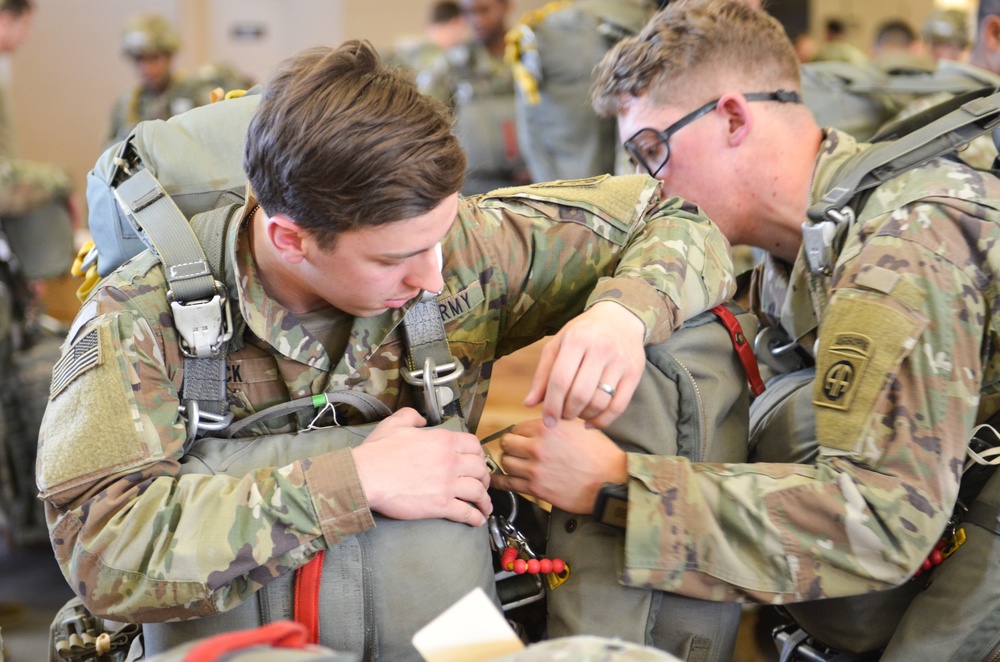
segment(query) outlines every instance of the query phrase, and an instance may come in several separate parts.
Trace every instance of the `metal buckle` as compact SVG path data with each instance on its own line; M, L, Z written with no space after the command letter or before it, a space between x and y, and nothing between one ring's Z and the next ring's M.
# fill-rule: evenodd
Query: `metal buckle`
M232 316L225 287L221 282L215 281L216 294L210 299L190 302L182 302L175 299L172 290L166 294L173 313L175 326L181 337L179 344L184 355L191 358L204 358L217 355L225 343L231 339L233 334Z
M827 210L824 215L824 220L817 222L809 221L803 224L803 243L806 253L807 262L811 273L827 276L833 275L833 241L839 227L852 224L856 216L850 207L844 207L840 210L832 209Z
M426 409L425 413L431 425L439 425L443 419L443 407L453 401L457 397L454 391L446 385L457 380L464 372L464 366L453 356L451 361L438 367L431 357L426 357L422 369L412 370L404 367L400 369L401 375L406 383L423 388Z
M178 407L179 412L186 417L187 440L195 439L199 431L208 432L216 432L226 429L232 422L235 415L231 412L222 415L211 412L201 412L198 401L190 400Z

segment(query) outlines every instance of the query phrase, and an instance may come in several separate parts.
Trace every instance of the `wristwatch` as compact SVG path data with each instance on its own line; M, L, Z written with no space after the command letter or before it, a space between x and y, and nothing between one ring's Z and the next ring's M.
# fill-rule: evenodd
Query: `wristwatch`
M595 522L601 525L623 531L626 529L627 517L628 488L626 484L604 483L598 492L594 506L593 515Z

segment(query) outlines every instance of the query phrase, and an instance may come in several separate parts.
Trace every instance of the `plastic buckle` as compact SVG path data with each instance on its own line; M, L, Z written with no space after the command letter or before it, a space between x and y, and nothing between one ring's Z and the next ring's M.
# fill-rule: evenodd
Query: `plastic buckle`
M412 370L404 367L400 369L401 375L406 383L423 388L426 409L425 413L431 425L439 425L443 419L443 407L453 401L457 397L454 391L446 385L457 380L464 372L464 366L453 356L451 361L438 367L431 357L426 357L422 369Z
M232 339L232 318L225 287L221 282L215 281L216 293L211 299L191 302L182 302L175 299L172 290L166 294L173 313L175 326L181 336L180 345L183 355L192 358L205 358L217 355L225 343Z

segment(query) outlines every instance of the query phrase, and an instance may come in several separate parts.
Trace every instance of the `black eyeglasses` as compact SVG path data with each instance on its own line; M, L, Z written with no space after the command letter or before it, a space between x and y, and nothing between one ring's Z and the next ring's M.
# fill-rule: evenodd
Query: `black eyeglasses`
M720 99L716 99L689 113L662 131L658 131L652 128L643 128L623 143L633 167L641 166L653 177L668 163L670 156L669 138L679 130L715 109ZM783 90L772 92L743 94L746 101L777 101L781 103L802 103L798 92Z

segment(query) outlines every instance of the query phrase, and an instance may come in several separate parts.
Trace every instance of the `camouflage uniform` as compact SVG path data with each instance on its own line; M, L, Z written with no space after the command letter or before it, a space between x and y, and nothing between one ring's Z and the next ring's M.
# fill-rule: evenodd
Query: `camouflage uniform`
M194 87L175 75L167 87L161 92L150 91L139 85L124 93L115 104L112 113L111 124L108 135L108 145L113 144L125 139L133 128L141 121L158 119L165 120L199 105L205 105L209 100Z
M105 279L80 311L56 370L39 444L39 487L46 507L55 554L71 586L96 613L112 618L151 621L211 614L233 608L273 578L300 567L320 551L374 525L349 450L330 453L281 468L262 469L240 480L223 476L177 475L185 441L184 421L178 411L182 360L166 297L167 285L151 254L145 252ZM638 315L647 327L646 343L661 342L685 319L729 297L732 287L731 264L725 239L696 208L678 200L660 202L658 182L643 176L507 190L498 195L461 200L458 217L444 240L444 290L439 300L453 354L466 366L457 387L470 429L475 429L483 407L493 361L555 330L590 304L612 299ZM244 347L229 354L228 400L237 419L290 399L341 389L364 390L395 410L414 401L399 376L404 309L353 320L344 354L334 361L297 318L264 294L242 224L234 222L226 241L228 262L236 268L229 284L245 323ZM273 433L305 428L314 415L311 411Z
M952 513L971 429L1000 410L1000 358L996 351L1000 327L994 312L1000 304L994 285L1000 269L1000 184L996 179L941 158L899 176L874 191L840 245L831 281L813 280L807 272L804 249L786 276L772 273L758 292L756 308L764 321L779 326L817 361L813 395L819 456L815 464L691 464L682 459L629 454L629 504L624 581L703 598L781 603L862 593L901 584L918 568L936 543ZM810 202L815 203L826 190L837 167L865 146L842 132L829 130L818 156Z
M416 75L417 88L423 93L431 95L454 108L456 119L455 132L467 153L468 167L463 193L467 195L486 192L498 188L528 181L527 170L518 147L514 114L514 84L512 71L502 56L494 56L483 44L473 41L447 49Z
M513 57L517 83L516 116L521 151L535 181L577 178L616 172L616 155L623 151L617 136L614 118L597 116L589 101L593 69L609 49L623 36L635 34L654 12L656 6L644 0L556 0L535 11L526 13L507 35L509 57Z

